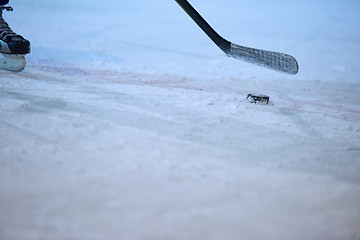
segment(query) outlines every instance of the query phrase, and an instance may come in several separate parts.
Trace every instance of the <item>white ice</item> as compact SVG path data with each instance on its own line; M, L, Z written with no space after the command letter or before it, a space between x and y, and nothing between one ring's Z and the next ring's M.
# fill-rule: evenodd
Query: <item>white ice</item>
M32 53L27 56L28 65L22 73L0 72L0 240L237 240L241 239L264 240L360 240L360 0L320 0L270 1L262 0L194 0L190 1L220 34L236 44L291 54L300 62L300 73L295 76L286 75L228 58L214 45L173 0L129 1L110 0L101 2L92 0L11 0L15 11L3 14L11 27L32 42ZM270 105L256 105L246 101L247 94L253 92L271 96Z

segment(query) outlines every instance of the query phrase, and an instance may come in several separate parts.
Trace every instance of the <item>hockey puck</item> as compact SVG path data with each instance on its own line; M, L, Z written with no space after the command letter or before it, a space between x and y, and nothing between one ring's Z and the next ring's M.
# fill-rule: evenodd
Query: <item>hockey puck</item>
M268 104L270 100L270 97L262 94L248 94L247 99L249 102L259 104Z

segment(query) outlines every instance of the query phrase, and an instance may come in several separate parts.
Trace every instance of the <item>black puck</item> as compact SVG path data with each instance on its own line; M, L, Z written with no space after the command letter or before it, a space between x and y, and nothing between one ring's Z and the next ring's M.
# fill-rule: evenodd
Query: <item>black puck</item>
M270 97L262 94L248 94L247 99L249 102L253 103L268 104L270 100Z

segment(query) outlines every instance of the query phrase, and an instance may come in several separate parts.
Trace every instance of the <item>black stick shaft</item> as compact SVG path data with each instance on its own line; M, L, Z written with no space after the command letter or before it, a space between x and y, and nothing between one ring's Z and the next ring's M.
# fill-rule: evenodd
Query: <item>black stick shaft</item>
M231 43L220 36L205 20L191 5L187 0L176 0L176 1L184 10L210 38L217 46L225 52L227 53L229 51Z

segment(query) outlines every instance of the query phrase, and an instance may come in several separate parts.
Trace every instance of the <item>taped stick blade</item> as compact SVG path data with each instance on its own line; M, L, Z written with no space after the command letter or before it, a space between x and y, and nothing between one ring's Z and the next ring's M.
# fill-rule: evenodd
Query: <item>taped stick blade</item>
M295 75L299 72L299 66L296 60L293 56L286 54L282 53L250 48L231 43L230 49L225 53L230 57L261 66L274 70L290 74Z

